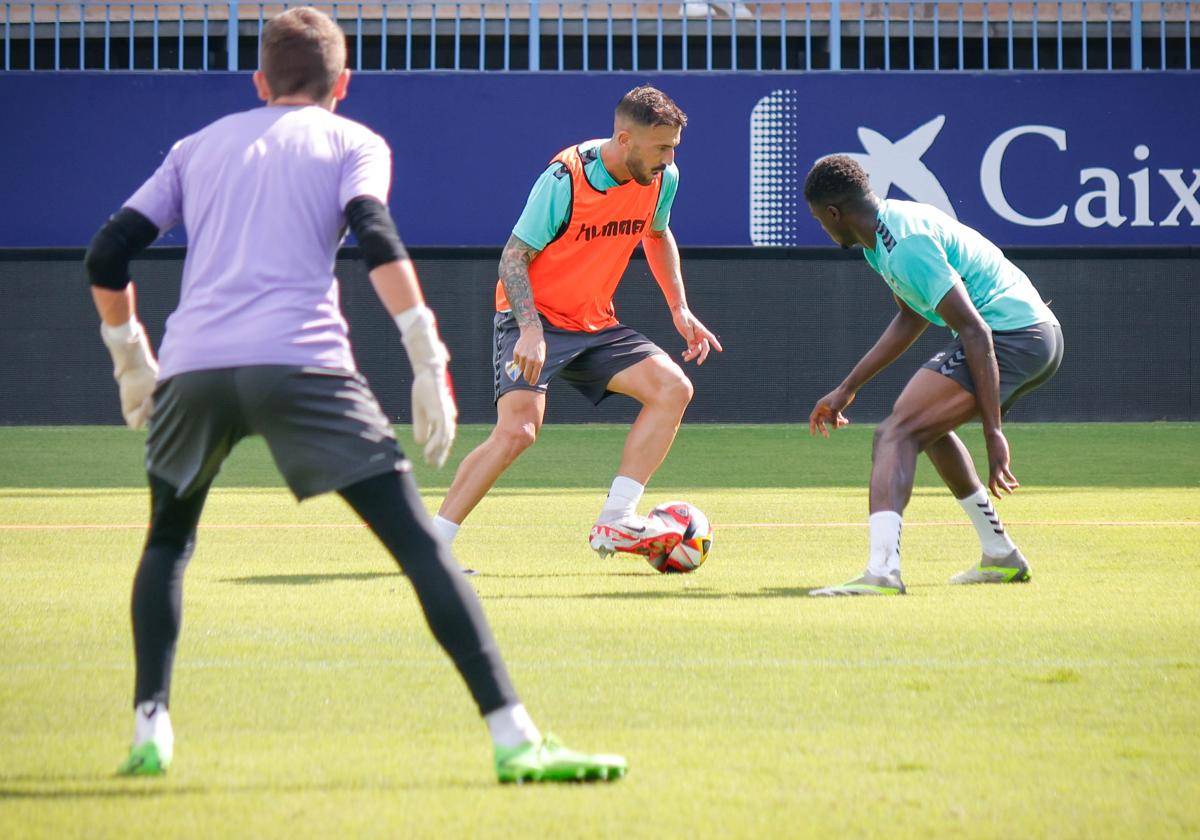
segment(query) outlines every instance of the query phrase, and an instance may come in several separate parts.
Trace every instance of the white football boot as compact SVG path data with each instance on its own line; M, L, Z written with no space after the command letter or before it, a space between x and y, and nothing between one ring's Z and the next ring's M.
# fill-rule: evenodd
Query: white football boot
M645 557L668 554L682 540L682 530L656 517L645 517L635 514L606 522L599 521L591 529L589 541L590 546L602 559L618 552L629 553Z

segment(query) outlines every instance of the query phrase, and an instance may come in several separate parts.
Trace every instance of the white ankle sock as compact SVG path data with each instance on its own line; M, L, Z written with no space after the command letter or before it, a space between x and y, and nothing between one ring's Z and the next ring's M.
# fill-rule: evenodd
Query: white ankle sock
M902 518L900 514L892 511L883 511L869 515L870 551L867 572L872 575L884 576L900 573L900 545Z
M455 523L439 515L434 515L432 522L435 530L447 544L452 544L461 526L461 523Z
M541 741L541 735L522 703L514 703L489 713L484 718L495 747L515 747L525 743L536 743Z
M997 559L1005 557L1015 549L1015 545L1007 534L985 489L980 487L973 494L958 501L975 527L979 536L983 552L987 557Z
M636 507L644 492L644 485L630 478L619 475L613 480L610 490L599 517L599 522L612 522L636 513Z
M163 704L153 701L145 701L135 707L135 725L134 746L139 745L148 741L153 741L163 747L172 748L174 739L172 727L168 710Z

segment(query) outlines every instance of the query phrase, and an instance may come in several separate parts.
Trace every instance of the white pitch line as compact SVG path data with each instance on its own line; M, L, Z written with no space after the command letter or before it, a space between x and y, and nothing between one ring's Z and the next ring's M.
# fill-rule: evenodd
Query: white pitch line
M1171 527L1189 528L1200 527L1200 521L1179 520L1101 521L1068 520L1062 521L1030 521L1006 520L1007 526L1030 527L1113 527L1144 528ZM228 523L203 524L199 528L208 530L362 529L367 527L359 523ZM121 530L146 530L146 524L0 524L0 531ZM721 529L751 529L866 528L866 522L833 522L725 523L717 522L714 527ZM971 523L964 521L935 521L931 522L906 522L904 527L969 527ZM523 525L491 524L472 526L472 529L510 529L528 527Z

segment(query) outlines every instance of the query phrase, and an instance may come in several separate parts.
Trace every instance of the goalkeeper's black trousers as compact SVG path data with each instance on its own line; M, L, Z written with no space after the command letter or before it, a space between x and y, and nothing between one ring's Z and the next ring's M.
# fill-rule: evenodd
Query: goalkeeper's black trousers
M468 687L482 715L518 701L478 599L446 545L436 537L410 473L388 472L356 483L338 491L389 550L411 582L435 638L451 658ZM152 475L149 479L151 495L151 525L133 586L132 617L136 663L135 706L150 699L168 705L174 656L181 625L183 573L195 547L196 531L210 485L201 486L183 498L176 498L176 487Z

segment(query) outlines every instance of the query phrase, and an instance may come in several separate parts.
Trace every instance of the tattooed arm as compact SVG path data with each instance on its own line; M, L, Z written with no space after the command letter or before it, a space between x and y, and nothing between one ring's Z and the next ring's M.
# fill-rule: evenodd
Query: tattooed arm
M520 337L514 349L513 362L529 384L536 384L545 361L546 350L541 321L535 307L529 274L529 265L539 252L513 234L503 250L499 266L499 278L504 287L505 295L520 328Z
M499 266L499 277L519 326L523 329L527 327L535 327L540 330L541 324L534 304L529 273L529 265L538 252L514 234L510 237L503 250Z

